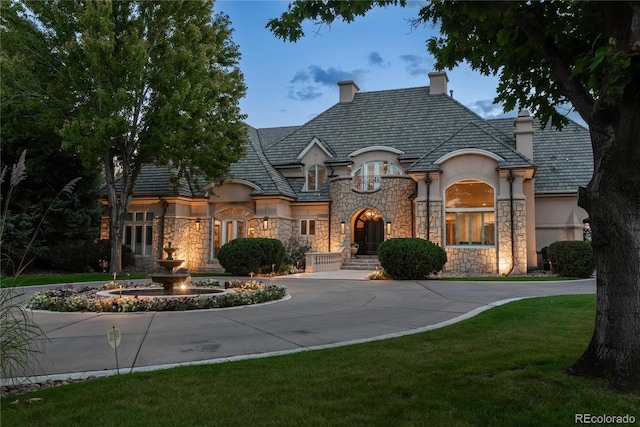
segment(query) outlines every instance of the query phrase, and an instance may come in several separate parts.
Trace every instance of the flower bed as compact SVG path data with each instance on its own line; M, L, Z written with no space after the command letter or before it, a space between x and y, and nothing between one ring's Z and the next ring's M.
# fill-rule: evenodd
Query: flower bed
M246 281L235 280L226 282L222 285L216 281L202 281L194 283L193 287L211 287L215 289L225 288L230 291L222 294L166 297L150 297L140 298L136 296L129 296L105 298L97 296L98 291L119 288L120 284L109 283L100 288L83 287L77 290L71 285L53 288L36 292L28 301L26 307L30 309L66 312L126 312L149 311L179 311L228 307L255 304L282 299L286 294L286 287L275 284L268 284L254 280ZM122 284L123 288L135 288L134 284Z

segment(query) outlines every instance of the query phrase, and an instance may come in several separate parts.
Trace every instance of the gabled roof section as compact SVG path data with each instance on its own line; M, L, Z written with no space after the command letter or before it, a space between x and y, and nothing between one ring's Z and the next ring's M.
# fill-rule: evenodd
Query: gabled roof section
M538 168L535 177L535 193L577 192L578 187L587 185L593 174L593 156L591 146L589 130L573 121L559 131L550 125L542 129L538 120L534 120L534 127L535 131L533 141L534 161ZM489 123L508 135L513 133L513 118L489 120Z
M291 197L295 197L295 193L289 184L283 176L273 168L264 155L262 147L259 140L258 130L248 126L249 132L249 143L247 144L245 157L240 161L230 166L230 173L233 178L243 179L252 183L258 188L253 191L252 195L283 195Z
M347 160L350 153L371 146L390 146L403 152L408 156L423 156L443 141L454 134L459 128L470 122L484 122L485 120L449 96L443 95L429 95L428 87L411 88L381 91L356 93L353 101L336 104L276 143L271 145L264 151L270 162L291 163L315 136L335 151L334 161Z
M302 159L307 152L312 149L312 147L317 145L328 157L334 157L335 153L330 147L319 138L314 136L307 146L298 154L297 158L298 160Z
M410 171L427 170L439 169L438 163L442 161L446 156L456 152L479 152L483 151L492 153L499 158L498 165L503 167L510 166L524 166L528 167L533 166L530 160L515 150L511 145L508 137L493 127L481 122L472 122L465 125L420 159L409 168Z

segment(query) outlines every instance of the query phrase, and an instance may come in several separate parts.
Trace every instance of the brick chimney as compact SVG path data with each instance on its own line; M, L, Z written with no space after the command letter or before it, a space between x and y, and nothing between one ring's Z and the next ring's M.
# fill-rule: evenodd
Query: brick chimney
M428 74L430 81L429 94L434 95L447 94L447 84L449 81L447 74L443 71L439 71L437 72L431 72Z
M356 94L360 89L354 81L349 80L347 81L341 81L337 83L339 87L340 94L339 103L345 103L352 102Z
M514 133L516 146L516 150L531 160L533 160L533 142L534 130L533 125L534 119L530 114L528 110L522 110L514 120Z

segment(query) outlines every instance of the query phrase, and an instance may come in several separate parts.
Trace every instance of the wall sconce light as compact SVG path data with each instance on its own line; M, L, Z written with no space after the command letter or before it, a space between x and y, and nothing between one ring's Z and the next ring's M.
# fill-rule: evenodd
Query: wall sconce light
M346 224L343 220L340 224L340 233L341 235L345 235L346 231Z
M391 234L391 224L393 224L389 221L387 221L386 224L386 232L387 236L390 236Z
M268 229L269 225L269 217L267 216L266 215L263 219L263 229L266 230Z
M354 163L350 161L350 162L347 163L347 168L348 172L351 172L353 164Z
M201 224L201 219L199 218L197 218L195 222L196 226L196 228L199 232Z
M383 166L383 174L386 175L388 174L388 162L386 161L384 161Z

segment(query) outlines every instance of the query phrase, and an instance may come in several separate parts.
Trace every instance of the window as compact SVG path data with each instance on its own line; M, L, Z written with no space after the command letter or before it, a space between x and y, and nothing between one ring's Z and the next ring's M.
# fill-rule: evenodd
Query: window
M354 171L353 175L354 179L354 189L361 191L373 191L380 188L381 176L388 175L402 175L403 173L401 169L387 162L379 161L365 163Z
M324 184L326 175L324 166L318 165L313 165L308 169L307 174L306 187L306 191L320 191Z
M300 220L300 234L303 235L315 235L315 220L308 219L310 220Z
M223 221L222 234L222 243L223 245L237 238L246 237L245 230L245 224L244 220L227 220Z
M153 224L154 216L153 212L128 212L125 221L125 225L124 244L128 246L132 250L135 255L146 256L150 256L151 254L153 241Z
M483 182L469 180L456 183L445 190L446 232L446 245L495 246L495 212L494 191L492 187Z

